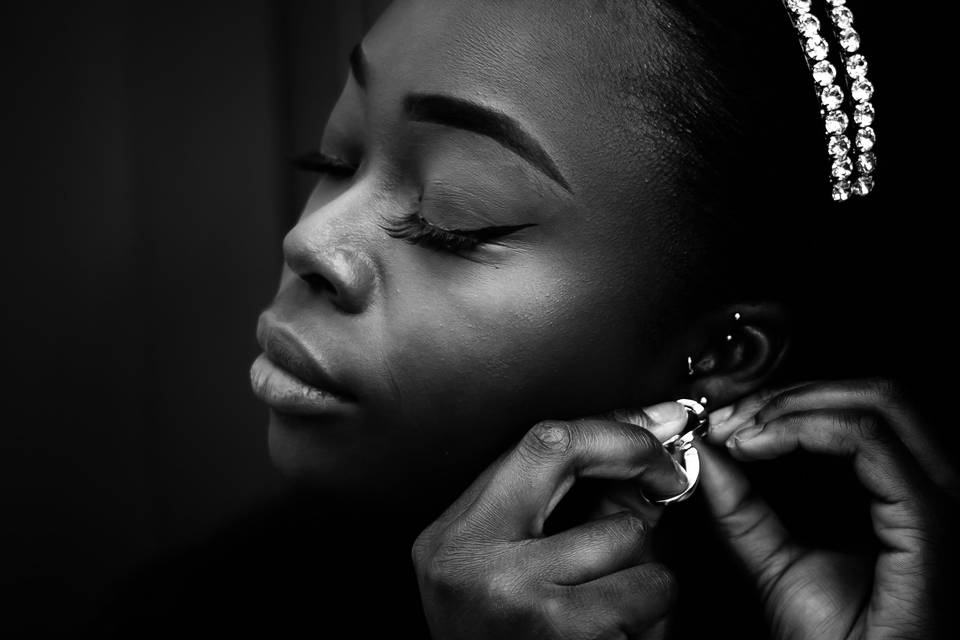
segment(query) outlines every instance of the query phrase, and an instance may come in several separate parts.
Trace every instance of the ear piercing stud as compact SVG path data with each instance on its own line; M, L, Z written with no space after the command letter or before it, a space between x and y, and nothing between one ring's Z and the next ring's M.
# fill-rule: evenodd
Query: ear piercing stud
M688 376L695 376L695 371L694 362L692 356L687 355L687 370ZM734 323L739 323L742 318L741 312L735 312L733 315L733 319ZM732 342L734 337L733 333L728 333L724 339L728 342Z

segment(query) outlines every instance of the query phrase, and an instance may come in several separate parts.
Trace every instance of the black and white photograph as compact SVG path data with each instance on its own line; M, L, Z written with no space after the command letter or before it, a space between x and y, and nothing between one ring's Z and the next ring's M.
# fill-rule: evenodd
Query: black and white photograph
M0 537L0 634L4 638L271 638L471 640L916 640L960 638L960 426L957 419L957 237L954 228L953 22L945 5L849 0L99 0L10 3L3 8L3 323L6 348Z

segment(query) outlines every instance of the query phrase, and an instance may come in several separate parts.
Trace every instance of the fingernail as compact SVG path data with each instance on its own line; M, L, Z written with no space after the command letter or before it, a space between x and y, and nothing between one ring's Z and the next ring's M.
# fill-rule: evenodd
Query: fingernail
M728 447L732 447L755 437L763 431L763 425L754 425L742 429L736 432L728 439L727 444Z
M710 413L709 418L710 424L713 426L718 426L728 421L734 415L734 409L733 405L728 405Z

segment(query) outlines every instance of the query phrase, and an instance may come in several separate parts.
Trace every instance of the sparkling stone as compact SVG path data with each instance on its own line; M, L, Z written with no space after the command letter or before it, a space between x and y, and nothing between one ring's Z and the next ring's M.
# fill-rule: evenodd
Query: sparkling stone
M852 85L851 90L853 98L858 102L864 102L868 101L873 97L874 91L874 85L868 80L862 79L857 81Z
M813 68L813 73L815 81L821 86L828 86L835 80L837 72L833 64L826 59L815 64Z
M806 13L810 11L811 5L811 0L787 0L787 4L789 8L793 11L797 13Z
M849 124L849 120L846 114L841 111L837 110L828 112L825 119L826 127L827 132L831 134L842 134L847 128Z
M875 131L870 127L866 127L861 129L857 132L856 141L856 147L862 152L864 152L872 150L876 142L876 138Z
M826 40L819 36L814 36L806 39L806 52L809 57L815 60L821 61L826 59L829 52L829 46Z
M821 93L821 100L824 107L828 110L838 109L842 105L844 98L843 90L837 85L832 85L825 88Z
M847 156L842 158L835 160L832 166L831 172L834 177L838 179L844 179L850 177L853 172L853 163L850 157Z
M843 49L848 52L851 53L858 51L860 46L860 35L853 29L845 29L839 34L840 43Z
M850 56L846 63L847 72L852 78L859 79L865 78L868 68L868 64L866 58L861 54L855 54Z
M862 174L872 174L876 167L876 157L874 152L866 152L859 155L856 162L858 171Z
M844 6L833 8L831 15L834 22L839 28L848 28L852 26L854 17L852 11L848 8Z
M841 202L848 200L851 195L851 186L849 182L845 180L840 180L833 185L833 197L834 201Z
M858 126L865 127L872 125L875 119L875 108L870 102L865 102L856 105L854 113L854 119Z
M875 185L875 181L873 177L868 175L859 178L856 182L853 189L857 196L865 196L872 192Z
M804 36L811 37L820 33L820 22L818 18L812 14L806 13L800 16L797 21L797 28Z
M844 135L834 135L830 137L828 145L828 150L831 156L836 157L841 157L847 155L851 148L851 143L849 138Z

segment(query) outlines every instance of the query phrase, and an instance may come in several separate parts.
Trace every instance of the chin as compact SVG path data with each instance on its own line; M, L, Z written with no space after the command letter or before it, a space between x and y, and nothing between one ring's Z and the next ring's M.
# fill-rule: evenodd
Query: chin
M268 445L271 463L285 479L303 488L314 490L332 499L356 501L367 504L402 503L403 497L411 488L406 486L408 478L389 470L389 465L397 460L383 459L382 444L372 442L365 426L351 421L305 418L271 411L268 430Z
M404 522L417 522L426 516L431 521L465 489L464 478L436 465L436 453L424 456L423 448L385 437L381 431L378 438L368 424L345 421L332 422L287 415L271 410L268 431L269 454L272 464L285 479L300 488L313 492L328 502L390 515L399 527Z
M343 479L348 456L343 450L345 445L342 433L347 430L345 425L285 414L270 409L268 429L268 446L270 459L274 467L286 478L299 483L327 485L334 489L338 478Z

